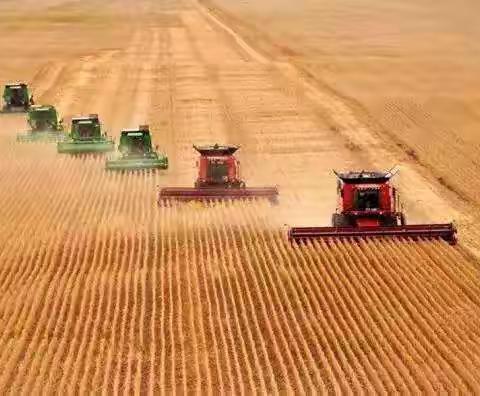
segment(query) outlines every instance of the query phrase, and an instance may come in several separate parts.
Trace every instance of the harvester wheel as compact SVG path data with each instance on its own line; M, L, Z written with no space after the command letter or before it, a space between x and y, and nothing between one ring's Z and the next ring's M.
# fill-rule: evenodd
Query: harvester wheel
M387 227L394 227L398 225L398 221L396 216L392 216L390 217L386 217L381 224L382 226Z
M332 216L332 226L337 227L346 227L350 226L350 223L347 216L341 214L335 213Z

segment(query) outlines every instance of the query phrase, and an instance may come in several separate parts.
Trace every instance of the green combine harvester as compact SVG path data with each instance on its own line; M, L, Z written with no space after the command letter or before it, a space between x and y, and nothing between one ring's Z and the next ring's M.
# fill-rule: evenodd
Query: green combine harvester
M9 113L24 112L28 111L30 107L34 104L33 98L30 94L27 84L23 83L11 83L5 85L4 90L3 97L4 105L1 113Z
M31 129L26 133L17 135L17 141L22 142L34 142L38 141L43 142L55 142L65 140L65 135L63 125L63 120L59 118L57 111L53 105L32 105L28 111L27 120Z
M159 154L153 149L149 127L145 124L137 129L123 130L121 134L120 143L118 148L119 154L115 157L108 159L105 167L109 170L125 170L160 169L168 169L168 157L164 154Z
M107 136L102 130L98 115L92 113L92 115L81 117L72 118L72 124L70 133L65 141L58 142L57 147L57 151L60 153L80 154L85 153L102 153L112 151L114 150L114 141Z

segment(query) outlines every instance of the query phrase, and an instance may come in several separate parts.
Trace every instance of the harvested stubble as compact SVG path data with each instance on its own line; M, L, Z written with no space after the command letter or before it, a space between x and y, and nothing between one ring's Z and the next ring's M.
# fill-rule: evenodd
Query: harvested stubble
M479 300L478 269L460 248L454 248L440 241L315 242L300 246L290 245L281 226L275 223L275 209L265 202L172 205L157 207L154 193L155 175L110 175L97 170L98 159L85 159L86 174L73 184L58 182L59 188L54 194L47 188L38 192L35 223L42 234L32 239L28 204L23 218L17 215L20 209L12 205L11 217L18 220L16 230L3 230L0 273L0 344L0 383L2 391L129 391L268 392L321 390L426 392L458 389L466 392L478 389L479 349ZM105 186L103 193L96 190L95 183L82 183L81 178L95 178ZM73 159L63 159L65 173L74 173ZM28 189L28 180L19 175L17 189ZM75 208L63 205L72 196L77 196ZM1 193L14 197L18 190Z

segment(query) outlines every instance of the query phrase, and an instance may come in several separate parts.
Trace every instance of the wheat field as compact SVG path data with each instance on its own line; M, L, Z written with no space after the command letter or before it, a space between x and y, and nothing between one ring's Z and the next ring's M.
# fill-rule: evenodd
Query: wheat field
M17 144L14 136L26 128L24 115L0 115L0 394L71 394L368 393L471 393L480 392L480 267L478 259L462 243L453 247L440 240L334 240L292 244L287 239L287 225L326 224L335 205L335 182L329 174L332 166L344 169L377 164L339 132L345 122L358 129L351 115L326 93L319 102L312 99L313 91L292 75L293 70L256 52L216 22L196 2L144 0L76 3L48 0L43 15L56 21L77 10L73 25L78 35L69 35L66 25L36 25L34 16L27 27L37 29L37 38L55 47L49 60L35 43L18 47L17 59L34 59L35 67L16 66L0 70L0 81L23 77L33 86L37 102L56 104L67 121L76 114L99 113L109 134L118 139L119 129L149 122L155 143L168 153L171 169L157 172L108 173L104 157L58 155L53 144ZM157 203L158 188L169 185L192 185L195 176L193 144L213 142L241 144L242 170L249 185L279 184L280 204L276 207L262 200L178 204L172 201ZM414 168L406 169L426 198L434 197L431 210L449 217L454 211ZM97 20L80 18L94 8L107 17L114 35L100 34ZM81 37L93 47L90 51L71 45ZM433 219L427 208L413 213L420 219ZM16 31L11 38L23 43L25 32ZM130 21L124 32L119 24Z
M157 205L155 186L161 176L147 173L111 174L104 172L97 158L57 160L57 172L32 198L27 194L32 182L25 162L2 169L2 179L11 189L2 192L2 216L11 227L2 227L1 273L0 389L16 392L106 392L145 393L178 392L219 393L346 391L433 392L460 390L468 393L478 389L479 348L477 343L479 298L478 271L465 251L439 241L394 241L388 240L315 242L299 246L289 244L284 228L274 220L276 208L264 201ZM74 165L82 160L82 173Z

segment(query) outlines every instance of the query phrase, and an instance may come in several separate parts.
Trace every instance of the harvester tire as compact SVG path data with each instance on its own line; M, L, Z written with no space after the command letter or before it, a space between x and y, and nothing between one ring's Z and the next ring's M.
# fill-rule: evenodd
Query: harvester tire
M384 218L383 222L381 222L381 225L385 227L394 227L398 225L398 220L396 216L391 216L393 217L388 217Z
M344 215L336 213L335 212L332 216L332 226L335 227L346 227L350 226L350 223L348 217Z

